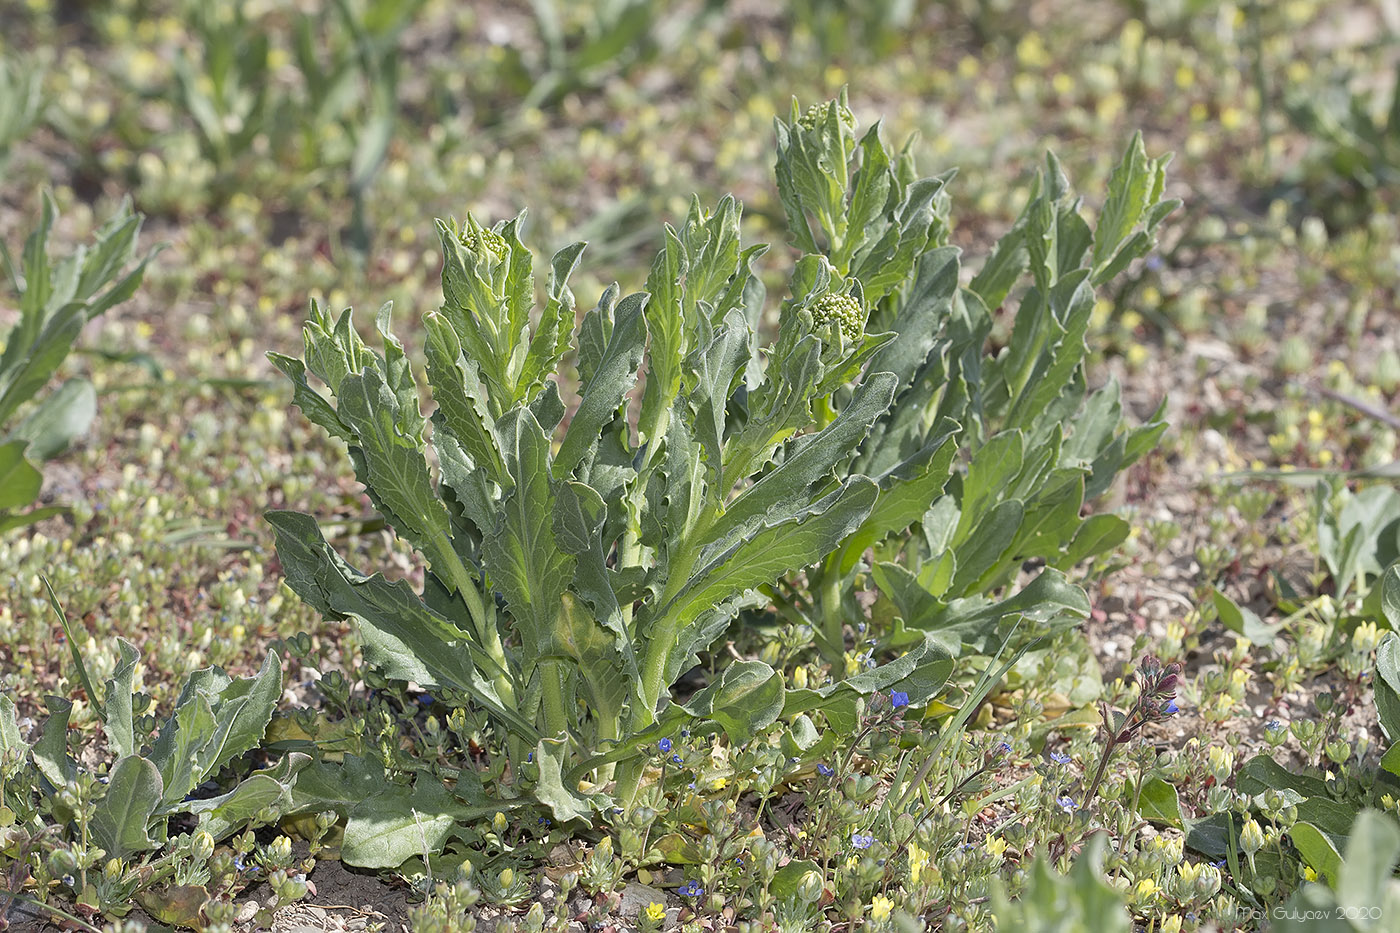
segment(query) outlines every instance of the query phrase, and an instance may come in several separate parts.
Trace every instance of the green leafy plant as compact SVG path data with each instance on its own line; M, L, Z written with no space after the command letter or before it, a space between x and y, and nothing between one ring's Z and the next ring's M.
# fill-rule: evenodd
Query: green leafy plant
M1102 879L1106 844L1104 835L1095 835L1067 875L1058 875L1043 858L1036 859L1028 874L1024 890L1009 893L1004 884L997 883L992 896L993 910L998 928L1032 931L1064 931L1068 933L1088 933L1092 931L1129 931L1131 925L1125 902L1119 893Z
M334 319L313 302L303 360L272 353L304 414L347 443L356 472L377 508L426 561L423 589L354 570L328 544L310 515L268 512L289 586L322 614L359 622L367 661L388 677L428 686L450 704L480 708L506 739L514 794L547 805L558 820L587 819L592 809L634 801L647 772L646 744L685 726L712 723L738 745L780 718L819 711L837 723L854 721L858 697L889 689L918 706L942 692L964 629L996 653L995 623L1030 618L1047 627L1086 616L1087 598L1055 569L995 606L955 598L1006 585L1025 558L1041 554L1066 567L1121 540L1120 518L1079 519L1085 489L1100 493L1120 466L1144 452L1160 424L1120 435L1116 386L1092 394L1068 441L1063 426L1084 400L1083 341L1095 282L1108 279L1144 250L1161 215L1162 162L1147 159L1136 139L1115 179L1096 237L1077 213L1057 170L969 288L958 288L957 251L946 246L945 177L918 178L910 147L893 154L873 127L855 146L854 117L840 100L778 122L778 186L801 257L793 270L773 342L761 353L755 343L765 292L750 266L765 248L740 246L738 203L726 197L710 212L694 202L680 230L669 227L642 294L610 287L574 330L573 296L566 284L584 244L556 253L538 311L531 253L521 240L523 216L487 229L474 218L441 224L444 305L423 318L432 427L419 410L420 384L383 308L376 319L383 353L363 343L348 311ZM872 670L821 687L790 689L764 660L735 660L685 703L669 691L743 609L764 606L814 564L830 568L821 586L843 604L842 588L868 548L917 524L943 543L942 585L918 602L938 623L909 626ZM990 315L1030 268L1009 353L982 360ZM817 628L834 657L843 636L830 615ZM966 477L952 468L958 456L973 458ZM577 388L569 405L560 396L566 380ZM572 345L572 379L560 369ZM903 593L923 587L913 570Z
M398 44L401 34L421 9L422 1L399 3L388 0L338 0L316 14L298 14L293 35L295 58L304 86L304 99L294 103L305 117L297 121L304 151L317 169L340 164L349 166L348 191L352 201L351 244L362 253L368 249L370 236L365 211L365 198L389 148L398 113ZM327 130L336 125L343 131L334 135Z
M1324 217L1336 228L1364 224L1372 211L1390 203L1390 194L1400 177L1400 68L1396 69L1388 94L1352 91L1353 74L1339 74L1321 85L1292 87L1286 95L1283 109L1295 127L1310 139L1309 153L1289 181L1299 186Z
M655 59L691 36L705 18L722 6L723 0L705 0L700 4L666 4L651 0L606 0L584 5L558 3L554 0L530 0L538 38L543 53L534 59L519 48L511 48L512 57L503 74L515 73L517 83L529 88L522 106L543 108L553 105L569 94L596 87L606 78Z
M1135 137L1114 172L1096 230L1091 230L1052 155L1020 217L965 288L959 286L959 251L947 245L946 186L952 174L915 180L909 146L898 158L884 149L875 127L857 143L850 112L839 102L806 113L779 127L778 184L797 247L826 261L814 262L813 289L838 291L857 282L871 332L895 337L865 337L870 371L894 374L895 400L874 417L867 435L840 469L876 478L882 497L860 529L805 576L805 585L770 594L781 609L815 628L828 660L840 661L844 622L860 616L857 580L871 578L905 628L934 635L952 656L964 642L984 649L1001 619L1055 605L1087 613L1087 603L1061 572L1121 544L1130 530L1123 518L1107 513L1084 516L1085 506L1107 490L1116 474L1152 448L1165 427L1158 414L1144 426L1123 430L1120 391L1115 381L1089 393L1083 359L1095 291L1151 248L1157 227L1178 202L1162 199L1166 158L1149 159ZM1004 589L1028 559L1048 567L1027 589L996 604L987 595ZM988 354L995 311L1013 301L1018 304L1008 344ZM840 389L821 417L851 400L849 390ZM862 567L865 549L874 547L874 559Z
M150 698L134 688L141 653L125 639L118 639L119 663L100 691L90 677L65 615L51 589L49 598L65 632L79 678L102 724L112 761L102 780L69 752L68 733L73 703L58 697L46 698L49 716L36 742L22 741L13 700L0 694L0 805L3 822L42 842L32 854L43 859L40 877L51 877L74 903L120 916L131 910L133 897L158 914L176 910L200 888L195 913L209 895L200 887L210 876L186 865L199 835L206 835L201 858L207 861L216 842L250 826L274 823L290 800L289 790L296 775L311 759L295 752L268 769L247 774L218 794L209 794L203 785L260 743L282 691L281 665L274 653L254 678L231 678L216 666L194 672L187 680L170 715L159 723L147 710ZM178 814L197 818L197 832L174 845L169 833L170 819ZM64 829L57 840L45 829L46 818Z
M11 60L0 60L0 167L4 166L14 145L25 138L41 117L44 103L43 84L45 69L33 61Z
M58 212L51 197L44 194L39 227L28 237L18 265L7 248L0 244L0 260L19 303L19 318L5 335L0 362L0 521L1 532L62 512L61 507L29 508L39 497L43 477L32 461L43 461L58 455L89 426L96 412L96 392L88 380L75 376L48 394L40 394L69 353L84 324L133 295L154 252L137 258L136 247L142 219L126 205L96 231L92 245L82 245L58 260L49 253L48 239Z
M1302 886L1292 899L1272 916L1308 933L1389 930L1400 907L1400 882L1393 876L1400 861L1400 830L1393 816L1367 809L1358 815L1346 848L1345 858L1339 863L1335 878L1328 878L1329 883L1309 883Z

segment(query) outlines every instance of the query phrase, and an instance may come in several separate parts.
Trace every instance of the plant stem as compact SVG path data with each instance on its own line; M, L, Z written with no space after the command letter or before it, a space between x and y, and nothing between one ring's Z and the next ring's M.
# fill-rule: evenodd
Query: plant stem
M821 590L821 613L823 638L826 642L823 653L834 668L840 665L844 651L844 644L841 579L832 567L827 567Z

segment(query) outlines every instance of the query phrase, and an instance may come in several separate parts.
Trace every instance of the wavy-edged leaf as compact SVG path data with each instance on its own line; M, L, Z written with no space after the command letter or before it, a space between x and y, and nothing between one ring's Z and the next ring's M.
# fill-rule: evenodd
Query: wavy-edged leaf
M110 772L106 793L97 803L90 825L93 840L105 851L107 858L125 859L133 854L154 849L157 844L149 835L150 822L162 796L161 778L154 764L140 755L120 758Z
M117 638L120 657L113 674L106 682L103 695L105 712L104 729L109 747L117 759L136 754L132 702L133 683L136 667L140 659L140 653L127 639Z
M96 414L96 392L91 383L81 378L72 378L67 380L56 390L43 398L10 435L12 439L29 441L25 454L39 461L51 459L64 451L74 439L86 431Z
M727 505L722 516L711 527L702 545L728 542L770 516L784 519L812 506L809 488L820 479L832 474L837 464L847 459L869 432L871 425L889 409L898 379L894 374L881 372L872 374L856 390L850 402L829 426L818 433L799 439L781 464L766 474Z
M55 696L45 696L44 702L49 715L40 737L31 748L30 755L39 772L53 789L62 789L76 774L76 767L67 750L67 729L73 706L69 700Z
M572 474L581 461L591 457L598 444L602 430L615 416L618 409L635 383L646 343L647 331L644 317L649 297L641 292L623 298L616 307L611 332L602 353L581 388L581 399L554 460L553 474L559 480Z
M427 686L444 686L465 691L524 738L535 740L539 736L532 724L512 708L504 706L489 680L499 672L490 658L464 630L426 606L405 580L390 583L380 574L365 576L350 568L326 542L314 518L292 511L270 511L265 515L276 531L278 555L282 562L288 585L309 605L334 619L354 618L380 635L378 663L386 668L386 676L415 680Z
M17 440L0 445L0 511L18 508L29 505L37 499L42 485L42 474L24 458L24 452L27 441Z
M461 343L448 320L439 313L429 313L423 317L427 335L425 346L428 379L438 406L437 414L478 468L485 470L492 480L503 484L507 482L494 420L490 414L485 395L478 380L475 365L464 356Z
M214 775L232 759L245 753L259 744L282 692L282 674L279 656L270 651L257 675L251 678L239 678L231 681L211 704L211 711L215 721L215 730L195 754L194 776L197 783Z
M776 721L783 712L785 692L782 677L763 661L750 659L737 661L726 666L715 681L698 692L682 708L697 718L712 720L720 725L736 748L748 742L762 730Z
M531 414L523 409L499 425L507 467L517 483L500 504L500 524L483 540L483 563L491 585L502 593L524 645L524 676L527 681L535 662L555 653L555 628L562 597L572 579L574 559L556 544L553 525L554 499L549 442Z
M215 732L216 724L208 697L196 691L190 695L182 697L176 708L160 727L159 735L151 750L150 757L161 773L164 790L162 804L166 809L182 801L201 782L196 773L195 754L206 745Z
M356 433L363 483L399 533L426 557L430 565L451 589L470 584L462 578L460 561L452 547L449 514L435 493L420 442L417 436L405 436L398 428L399 401L376 369L368 369L348 375L341 381L339 415Z
M843 576L851 571L864 552L891 534L901 531L918 522L935 501L948 481L957 446L955 442L956 424L945 423L940 429L932 432L930 442L920 453L898 465L879 479L880 493L870 514L858 530L846 539L834 553L836 571Z
M814 505L811 510L797 517L761 527L752 534L735 543L698 570L664 613L664 617L681 628L692 622L705 610L783 575L820 561L866 518L878 495L878 486L868 478L856 476L850 479L847 485Z

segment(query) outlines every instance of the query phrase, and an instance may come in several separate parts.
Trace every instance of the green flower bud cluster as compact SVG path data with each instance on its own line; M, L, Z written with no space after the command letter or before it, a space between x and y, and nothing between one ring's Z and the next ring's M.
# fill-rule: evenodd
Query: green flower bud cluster
M819 326L835 321L847 339L853 341L860 339L864 333L865 320L860 301L851 295L830 293L821 298L812 309L814 323Z
M814 130L825 118L827 103L817 103L809 106L798 121L798 125L808 131ZM838 119L849 128L854 128L855 124L854 114L850 110L838 105Z
M460 240L467 249L479 256L486 256L492 261L498 262L505 258L509 250L509 244L499 233L483 228L474 229L469 225L460 235Z

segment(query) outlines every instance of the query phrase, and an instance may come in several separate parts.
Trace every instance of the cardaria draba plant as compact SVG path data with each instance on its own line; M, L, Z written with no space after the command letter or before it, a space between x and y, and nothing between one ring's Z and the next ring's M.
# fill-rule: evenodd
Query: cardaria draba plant
M778 183L800 258L793 269L772 344L760 352L755 338L766 294L750 265L766 248L739 244L740 206L729 197L707 212L695 201L680 229L668 228L643 292L624 296L612 285L577 322L567 281L584 251L580 242L555 254L538 309L532 255L521 239L523 216L487 229L474 218L438 224L444 254L442 307L423 316L426 382L435 406L429 419L420 412L420 384L383 308L377 317L382 353L362 342L347 311L335 319L313 303L302 360L273 353L305 414L348 444L356 474L392 527L421 553L427 566L422 590L353 569L330 547L310 515L270 512L289 586L320 612L360 622L367 660L390 677L429 686L448 701L484 709L505 740L516 794L547 804L558 819L586 817L591 808L634 799L647 768L644 748L690 720L709 720L739 744L783 716L819 710L849 721L857 694L895 689L919 706L940 692L953 666L947 633L909 624L891 661L840 683L794 691L762 660L737 660L682 706L669 689L741 612L800 588L803 568L834 561L822 577L836 615L846 582L868 549L915 526L930 529L929 507L948 487L980 523L982 507L1008 509L1003 481L955 474L957 454L985 448L994 429L1046 417L1058 427L1082 400L1081 347L1062 373L1036 371L1037 352L1066 344L1063 316L1093 297L1084 273L1044 278L1045 253L1071 255L1074 246L1024 223L984 277L1005 296L1032 257L1040 301L1025 306L1046 319L1018 340L1032 344L984 400L970 394L986 333L969 317L953 249L945 247L947 178L917 178L911 154L888 152L874 128L855 146L853 116L841 101L778 124ZM1083 593L1057 574L1001 609L1051 621L1085 614ZM1008 543L974 561L986 540L964 536L945 595L972 593L980 580L1005 582ZM1101 403L1092 438L1076 436L1075 479L1100 475L1081 459L1117 438L1117 398ZM1048 453L1017 434L1020 459L1071 469L1058 449ZM1062 189L1037 202L1064 225ZM839 651L840 619L820 625L826 646ZM575 789L585 776L613 793L582 798ZM1111 247L1116 250L1143 213L1141 203ZM1078 528L1078 503L1055 514ZM967 430L945 412L974 412ZM939 343L950 330L962 343Z

